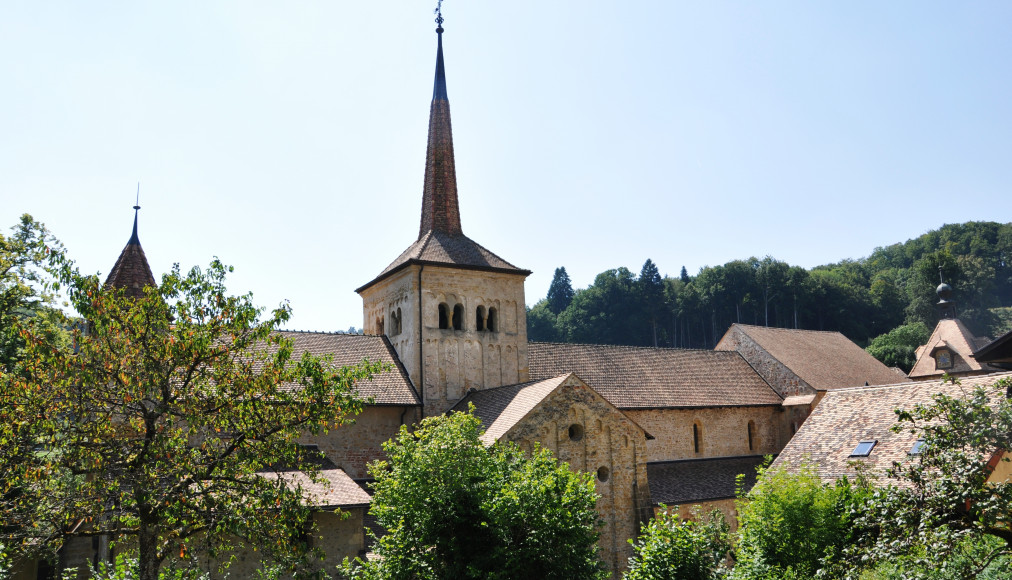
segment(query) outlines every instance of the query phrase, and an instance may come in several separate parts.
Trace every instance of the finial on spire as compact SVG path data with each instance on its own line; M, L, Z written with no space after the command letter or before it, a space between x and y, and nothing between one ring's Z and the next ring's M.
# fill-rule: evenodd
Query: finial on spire
M139 204L139 183L138 181L137 188L135 206L132 207L135 211L135 219L134 219L132 235L128 243L129 244L139 244L138 229L138 215L140 207Z
M437 6L434 11L434 14L436 14L435 22L437 23L437 33L442 33L443 31L442 24L444 20L441 13L441 5L443 0L437 0Z

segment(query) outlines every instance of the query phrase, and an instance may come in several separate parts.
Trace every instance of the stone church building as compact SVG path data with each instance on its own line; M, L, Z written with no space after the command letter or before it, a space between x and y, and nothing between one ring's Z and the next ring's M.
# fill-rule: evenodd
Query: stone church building
M437 28L435 81L431 105L418 237L378 275L357 289L363 300L364 335L285 331L294 342L296 357L302 352L332 355L336 364L353 365L365 360L388 363L393 369L357 386L360 394L371 400L354 424L304 441L319 447L326 457L329 488L318 490L318 505L351 513L347 526L321 522L320 546L330 549L329 561L358 556L365 548L363 527L366 511L362 490L368 490L368 463L383 456L381 445L405 425L472 404L486 431L484 439L488 445L510 441L529 449L537 442L573 468L594 474L599 497L598 508L604 521L600 541L602 561L616 576L624 569L640 525L662 503L687 515L689 506L703 504L718 507L734 518L735 477L744 472L749 486L763 456L780 452L827 388L906 381L838 333L765 329L734 325L715 351L528 342L524 283L531 272L504 259L465 235L460 217L441 28ZM138 241L135 218L133 235L109 276L107 284L138 290L155 282Z

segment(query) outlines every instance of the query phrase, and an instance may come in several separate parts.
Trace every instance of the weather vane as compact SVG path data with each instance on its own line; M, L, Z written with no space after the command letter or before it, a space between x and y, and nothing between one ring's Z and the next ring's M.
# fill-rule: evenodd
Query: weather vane
M437 0L437 6L434 11L434 14L436 14L436 18L435 21L440 29L444 20L441 13L441 5L443 0Z

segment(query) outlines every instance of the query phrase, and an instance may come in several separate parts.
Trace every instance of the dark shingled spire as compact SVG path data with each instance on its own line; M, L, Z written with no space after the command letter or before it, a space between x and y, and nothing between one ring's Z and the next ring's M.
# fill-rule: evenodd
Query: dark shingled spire
M121 253L105 282L105 286L124 290L124 295L135 298L143 295L143 287L148 286L155 286L156 283L139 240L138 233L138 213L140 206L134 205L135 215L131 237Z
M433 96L430 108L430 118L423 195L422 213L418 240L422 239L429 231L448 234L452 236L462 235L459 212L449 105L447 95L442 48L442 37L443 29L441 25L437 29L437 56Z
M377 277L355 291L360 292L412 264L427 264L473 270L501 272L526 276L532 272L516 267L475 242L463 234L460 223L449 107L447 95L442 49L442 18L437 8L437 56L433 97L431 105L421 221L418 239Z

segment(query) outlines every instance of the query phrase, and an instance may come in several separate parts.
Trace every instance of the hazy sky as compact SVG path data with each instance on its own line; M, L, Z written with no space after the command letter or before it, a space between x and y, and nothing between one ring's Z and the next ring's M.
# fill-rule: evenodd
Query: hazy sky
M526 286L529 305L545 295L555 267L565 266L579 288L605 269L625 266L636 272L651 257L666 275L765 254L805 267L868 255L874 247L906 240L947 223L977 220L1009 221L1012 177L1012 2L901 1L785 2L552 0L502 2L446 0L444 45L464 233L512 263L534 271ZM361 300L352 290L373 278L417 237L435 50L434 0L109 2L7 0L0 11L0 226L7 228L25 211L48 224L85 271L107 273L130 235L136 183L141 182L140 237L156 277L177 261L185 268L219 257L237 268L230 287L269 307L290 299L295 329L336 330L362 326Z

